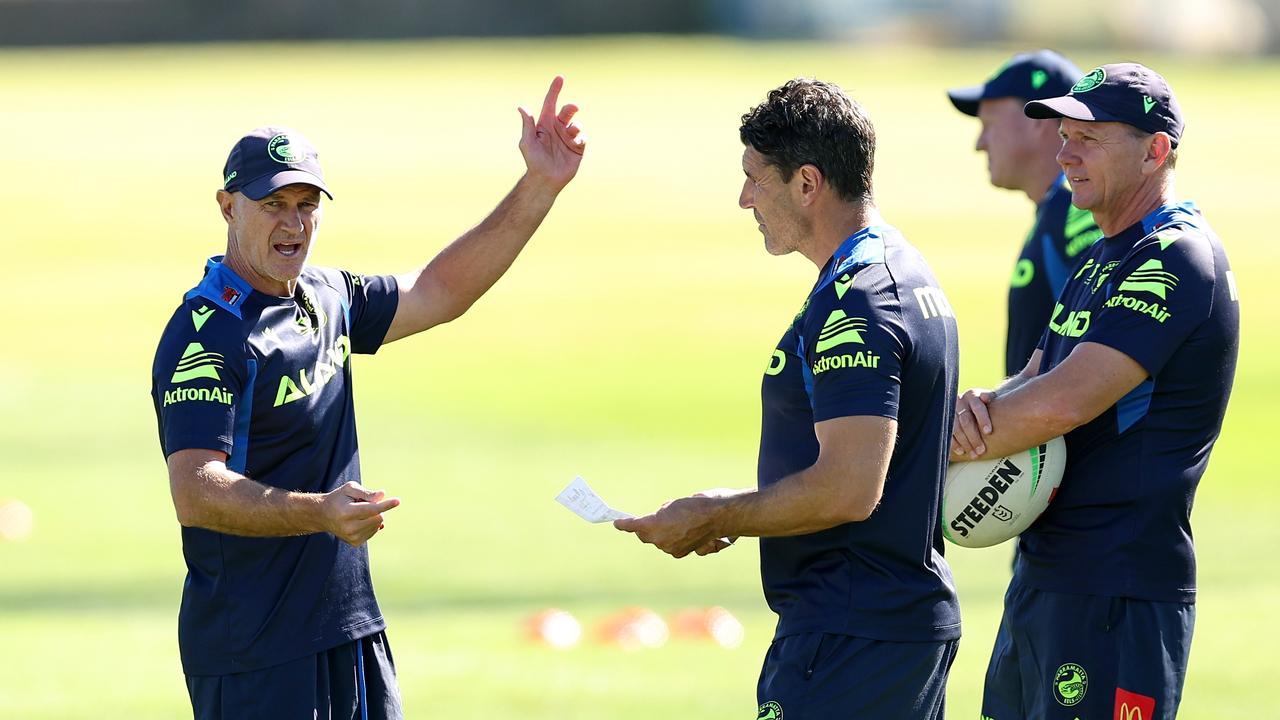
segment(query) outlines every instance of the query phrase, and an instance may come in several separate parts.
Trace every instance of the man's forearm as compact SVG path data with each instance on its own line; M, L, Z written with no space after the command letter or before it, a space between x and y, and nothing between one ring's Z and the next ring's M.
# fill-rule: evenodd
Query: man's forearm
M276 537L302 535L323 531L321 508L324 495L293 492L265 485L230 470L220 463L209 463L188 473L184 479L172 483L175 504L181 524L234 535L254 537Z
M978 459L999 458L1030 448L1067 432L1075 426L1073 422L1058 413L1044 401L1044 396L1036 393L1036 378L1024 378L1016 383L1002 385L996 392L996 398L986 406L991 419L993 431L984 435L985 451Z
M854 489L863 484L846 478L827 478L816 464L766 487L719 499L723 503L717 522L718 536L737 537L741 536L770 537L794 536L818 532L844 523L863 520L870 515L878 499L858 498Z
M446 247L423 269L422 274L443 290L451 309L450 316L458 317L495 284L509 268L548 214L560 190L538 182L525 175L484 220ZM432 287L431 282L425 282L422 287Z

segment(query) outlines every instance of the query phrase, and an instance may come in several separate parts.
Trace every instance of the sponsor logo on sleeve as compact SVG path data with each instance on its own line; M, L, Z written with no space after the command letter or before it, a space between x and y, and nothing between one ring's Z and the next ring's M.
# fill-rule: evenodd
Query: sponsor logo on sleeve
M1113 720L1155 720L1156 700L1152 697L1131 692L1117 686L1115 697Z
M178 388L165 392L163 398L163 406L167 407L174 404L186 402L196 402L217 403L230 406L234 400L234 395L225 388Z
M820 353L843 344L863 344L864 340L861 333L867 329L867 319L860 317L849 317L843 310L837 309L830 313L819 334L815 351Z
M833 284L838 299L842 299L853 284L856 276L850 276L847 272L835 280Z
M822 353L837 347L850 344L859 345L865 344L862 333L866 331L868 324L866 319L861 317L849 317L841 310L837 309L830 314L819 335L815 349L815 353ZM816 376L831 370L866 367L877 368L880 357L869 350L856 350L842 354L820 357L812 364L811 371Z
M200 308L191 312L192 321L196 332L199 333L203 326L214 312L214 310L203 304Z
M1067 707L1074 706L1082 702L1087 694L1088 686L1088 675L1083 667L1075 663L1066 663L1059 666L1052 682L1054 699L1061 705Z
M766 376L775 376L781 373L785 367L786 363L786 355L781 349L775 349L770 359L770 362L765 371Z
M955 317L954 312L943 292L938 288L925 286L913 289L914 294L923 316L926 319L938 317Z
M1122 307L1148 316L1162 324L1170 318L1171 314L1167 306L1152 299L1135 297L1132 293L1142 293L1164 300L1178 285L1178 277L1172 273L1165 271L1161 262L1155 258L1143 264L1119 284L1114 295L1104 303L1103 308Z
M198 378L206 378L221 381L218 369L224 366L224 356L219 353L205 350L201 344L193 342L189 344L183 353L176 366L170 382L177 385Z
M1163 300L1167 298L1167 294L1175 289L1178 283L1178 277L1172 273L1165 271L1162 262L1157 259L1150 259L1132 272L1118 287L1118 291L1147 292L1157 296Z

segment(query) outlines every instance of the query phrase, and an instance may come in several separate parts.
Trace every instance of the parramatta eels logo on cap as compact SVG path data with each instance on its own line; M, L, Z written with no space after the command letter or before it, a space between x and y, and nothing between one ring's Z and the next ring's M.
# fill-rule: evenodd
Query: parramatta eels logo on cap
M291 143L290 137L286 134L278 134L269 141L267 146L268 154L274 161L286 164L294 164L302 162L305 158L300 156L300 153L296 152Z
M1082 78L1071 88L1071 93L1083 93L1094 89L1103 83L1106 78L1106 72L1102 67L1098 67Z

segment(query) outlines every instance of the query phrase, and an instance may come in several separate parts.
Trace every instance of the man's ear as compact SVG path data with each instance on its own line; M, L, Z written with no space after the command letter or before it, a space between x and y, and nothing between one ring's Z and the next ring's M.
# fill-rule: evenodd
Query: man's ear
M812 164L806 164L799 167L796 172L798 181L797 188L799 203L803 206L809 206L815 202L826 184L825 178L820 170Z
M1151 174L1163 167L1168 160L1173 148L1170 136L1162 132L1156 132L1147 140L1143 165L1143 174Z
M222 189L219 189L216 194L216 199L224 220L230 224L234 219L234 198L233 194Z

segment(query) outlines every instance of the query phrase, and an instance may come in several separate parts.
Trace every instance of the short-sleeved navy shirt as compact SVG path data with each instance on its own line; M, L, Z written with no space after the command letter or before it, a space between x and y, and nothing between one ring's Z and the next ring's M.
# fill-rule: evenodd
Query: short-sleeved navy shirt
M1076 208L1071 204L1071 188L1061 173L1037 205L1035 224L1025 242L1011 278L1008 296L1005 376L1011 376L1023 370L1042 336L1054 305L1082 252L1092 246L1103 235L1089 211Z
M762 382L763 413L757 484L764 488L814 464L820 451L814 423L846 416L880 416L898 420L898 432L881 501L868 519L794 537L764 537L760 541L762 580L767 603L779 616L776 637L806 632L829 632L889 641L939 641L960 637L959 609L949 566L945 561L939 514L957 382L957 329L953 311L922 256L891 226L874 226L859 231L846 240L822 270L810 296L775 350Z
M263 484L300 492L325 493L360 477L352 388L350 354L377 352L397 308L397 284L391 276L358 276L343 271L307 267L299 279L293 297L283 298L256 292L217 257L209 261L202 282L188 293L163 332L152 368L152 393L164 457L183 449L210 449L228 454L227 467ZM179 613L179 642L184 670L187 675L220 675L259 669L302 657L384 629L384 622L373 593L366 547L354 548L326 532L294 537L244 537L184 526L183 551L188 570Z
M1041 374L1055 368L1082 342L1100 343L1123 353L1144 367L1149 377L1108 410L1066 435L1067 465L1059 491L1044 514L1021 536L1016 577L1041 590L1177 602L1195 600L1195 565L1190 516L1194 494L1222 424L1233 380L1238 348L1238 305L1234 279L1221 242L1192 203L1163 206L1131 227L1094 245L1082 260L1057 303L1042 342Z

